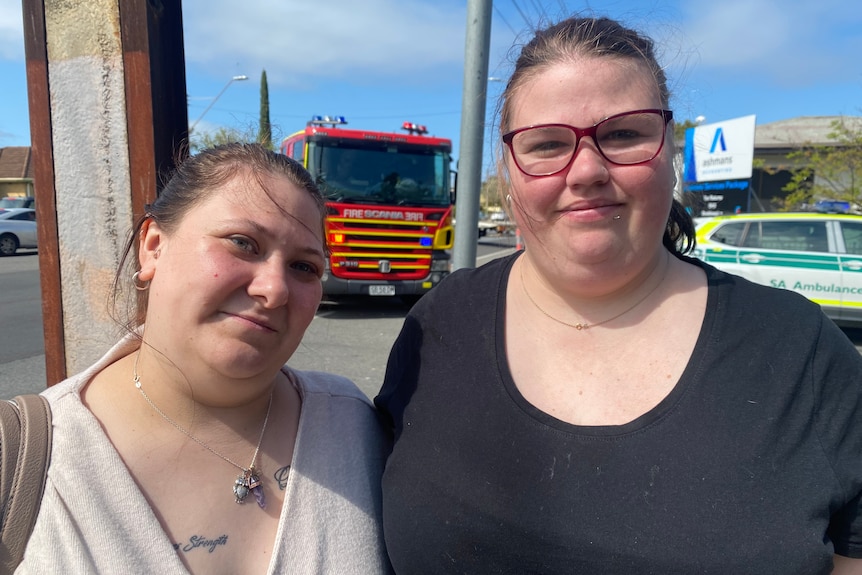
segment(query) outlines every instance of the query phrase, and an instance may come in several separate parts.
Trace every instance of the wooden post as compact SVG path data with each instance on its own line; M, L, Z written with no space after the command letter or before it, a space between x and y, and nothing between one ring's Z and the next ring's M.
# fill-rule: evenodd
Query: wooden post
M24 33L39 242L39 260L43 306L47 385L51 385L89 366L115 342L120 332L108 309L108 292L128 230L133 221L156 196L161 172L167 172L180 155L175 152L188 137L181 9L180 1L159 3L142 0L80 0L74 3L59 3L48 0L23 0Z

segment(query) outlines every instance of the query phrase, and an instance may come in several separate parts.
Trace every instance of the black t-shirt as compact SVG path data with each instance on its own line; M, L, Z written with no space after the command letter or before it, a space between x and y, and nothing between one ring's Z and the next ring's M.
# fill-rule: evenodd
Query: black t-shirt
M397 574L459 573L706 574L830 574L832 552L862 558L862 521L859 498L862 483L862 357L845 336L814 304L794 293L756 285L703 264L709 284L706 316L695 349L676 387L660 404L631 423L617 426L578 426L565 423L535 408L517 391L506 361L504 335L505 286L515 256L453 274L412 308L392 351L383 388L375 401L393 428L396 442L384 475L384 527L388 550Z

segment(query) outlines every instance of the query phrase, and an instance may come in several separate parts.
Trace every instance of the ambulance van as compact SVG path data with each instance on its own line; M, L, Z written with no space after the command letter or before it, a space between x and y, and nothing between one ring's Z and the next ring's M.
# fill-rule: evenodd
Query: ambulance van
M862 327L862 216L813 213L760 213L720 216L698 220L694 256L720 269L743 277L757 283L798 292L821 306L827 316L840 325Z

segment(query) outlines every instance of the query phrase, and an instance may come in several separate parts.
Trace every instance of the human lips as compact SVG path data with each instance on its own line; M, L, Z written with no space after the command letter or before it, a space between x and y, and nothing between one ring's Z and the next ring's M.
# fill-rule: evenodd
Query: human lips
M274 322L267 318L258 314L246 313L238 313L226 312L228 316L230 316L258 329L261 329L273 332L279 332Z
M579 202L568 205L561 210L562 216L575 218L581 220L595 220L604 219L612 216L618 213L623 204L617 202L608 200L597 200L593 201Z

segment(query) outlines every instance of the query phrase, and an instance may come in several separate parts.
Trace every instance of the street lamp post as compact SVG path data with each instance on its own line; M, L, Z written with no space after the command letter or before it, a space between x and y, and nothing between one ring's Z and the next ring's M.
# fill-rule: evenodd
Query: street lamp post
M246 75L236 75L231 78L224 86L220 92L212 99L210 103L203 112L197 119L189 128L189 134L193 131L195 127L212 107L219 98L227 89L233 82L238 81L244 81L249 79Z

